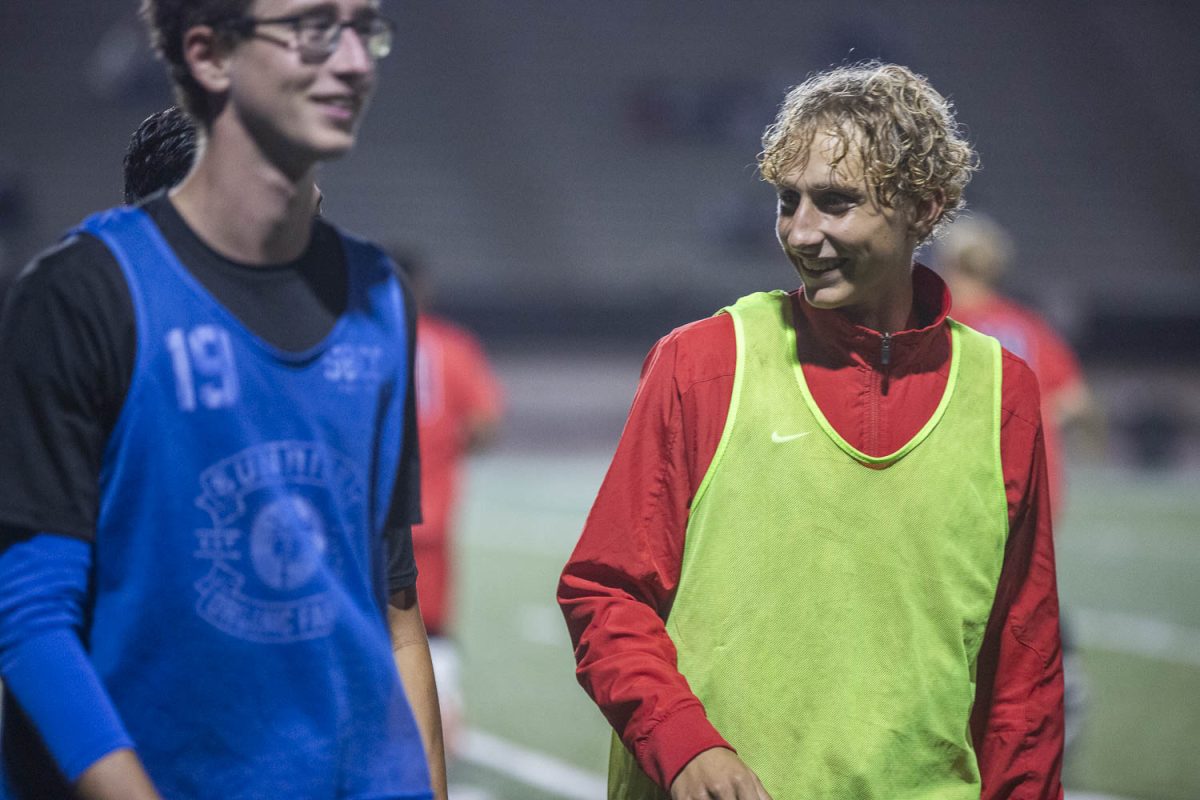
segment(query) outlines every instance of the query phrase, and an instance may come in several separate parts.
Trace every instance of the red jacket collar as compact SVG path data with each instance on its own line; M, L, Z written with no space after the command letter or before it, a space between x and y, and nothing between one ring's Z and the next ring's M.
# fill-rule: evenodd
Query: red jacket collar
M949 356L948 327L944 324L952 304L949 288L937 274L923 265L915 264L913 271L914 304L909 329L889 334L889 368L893 374L937 369ZM805 302L802 288L793 293L798 331L808 335L797 336L802 363L814 363L833 368L852 365L880 367L884 358L883 334L852 322L843 314L833 309L818 309Z

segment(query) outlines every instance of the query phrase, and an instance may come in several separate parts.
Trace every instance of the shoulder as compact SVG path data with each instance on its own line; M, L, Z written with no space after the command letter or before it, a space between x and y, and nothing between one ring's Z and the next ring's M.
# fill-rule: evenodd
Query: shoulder
M678 391L683 394L697 385L733 376L736 368L736 345L734 325L731 316L723 313L680 326L658 340L648 355L643 368L643 376L652 372L670 375Z
M733 377L737 366L737 331L733 316L738 315L744 329L748 320L772 319L781 324L791 325L791 305L795 296L781 291L755 293L743 297L714 316L695 321L675 329L660 340L650 356L670 357L673 361L676 376L682 391L699 383Z
M106 245L98 239L88 234L75 234L40 253L22 272L13 285L9 299L10 304L46 304L65 305L83 310L95 307L98 301L128 295L125 280L117 261Z
M1012 419L1032 430L1040 426L1040 397L1039 382L1031 366L1022 358L1007 348L992 334L983 332L969 323L964 323L955 318L952 323L957 325L964 336L978 337L980 341L995 341L1000 345L1001 359L1001 402L1002 422L1006 424Z
M374 281L396 278L406 288L405 277L379 245L318 216L313 218L310 251L322 259L345 259L348 268L369 274Z
M359 251L376 256L383 256L382 248L367 239L348 231L321 217L313 217L312 234L314 246L321 248L345 248L348 252Z
M357 283L371 292L379 290L386 292L398 291L410 328L415 330L416 304L409 278L393 261L384 249L378 244L319 217L315 217L313 221L311 250L320 262L338 264L350 274L352 284Z
M1002 347L1002 386L1001 399L1002 421L1006 422L1011 419L1033 431L1040 427L1040 393L1038 381L1033 371L1024 360Z

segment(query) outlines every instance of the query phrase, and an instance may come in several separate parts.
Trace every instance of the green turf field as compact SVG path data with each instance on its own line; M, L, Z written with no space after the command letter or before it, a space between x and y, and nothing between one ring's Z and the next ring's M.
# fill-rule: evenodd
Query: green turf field
M464 658L463 677L470 725L600 776L606 763L609 734L605 721L574 680L574 663L566 630L554 599L557 576L573 546L606 465L606 457L491 457L476 461L470 473L468 501L462 522L460 636Z
M1076 756L1067 767L1068 785L1150 800L1191 800L1200 796L1200 640L1200 476L1194 473L1172 476L1097 470L1075 471L1058 550L1061 595L1067 618L1078 638L1090 683L1091 709Z
M1200 531L1200 475L1142 475L1097 469L1073 472L1066 522L1058 534L1061 592L1085 661L1091 701L1086 727L1066 772L1068 789L1145 800L1192 800L1200 796ZM575 682L568 638L553 599L556 576L572 547L606 467L609 452L570 456L493 454L471 464L460 546L462 584L460 636L464 654L464 680L470 726L486 735L452 771L457 785L480 789L461 793L464 799L529 800L600 797L609 736L606 724Z

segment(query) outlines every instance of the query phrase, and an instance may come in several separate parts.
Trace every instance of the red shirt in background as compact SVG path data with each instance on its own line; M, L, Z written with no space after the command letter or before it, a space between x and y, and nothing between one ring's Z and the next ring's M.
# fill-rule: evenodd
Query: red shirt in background
M502 415L502 391L479 342L471 333L445 320L423 313L417 324L416 384L423 523L413 528L413 543L418 572L417 588L422 615L431 636L443 633L451 612L453 590L452 535L461 464L479 427L492 427Z

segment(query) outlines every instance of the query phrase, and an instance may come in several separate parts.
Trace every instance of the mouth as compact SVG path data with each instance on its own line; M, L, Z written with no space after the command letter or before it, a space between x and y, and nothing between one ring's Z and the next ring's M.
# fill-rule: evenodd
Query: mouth
M361 102L355 95L323 95L312 97L313 101L324 108L328 114L339 120L353 120L358 114L361 107Z
M809 259L797 258L796 261L802 272L815 276L827 273L841 268L847 263L848 259L843 258L831 259Z

